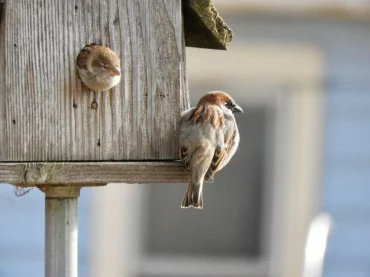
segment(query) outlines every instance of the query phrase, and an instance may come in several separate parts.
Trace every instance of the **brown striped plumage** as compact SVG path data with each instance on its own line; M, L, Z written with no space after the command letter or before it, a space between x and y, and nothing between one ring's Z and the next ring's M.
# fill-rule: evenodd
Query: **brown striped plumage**
M202 105L197 108L196 109L193 114L190 118L189 120L193 121L195 123L200 123L198 122L205 123L210 123L213 127L217 128L221 128L223 127L225 123L225 119L223 114L221 110L217 109L215 109L212 105L206 104L208 105Z
M203 202L202 189L204 181L212 181L215 173L220 170L228 163L238 147L239 139L239 134L233 112L242 112L241 108L235 104L234 100L227 94L223 92L211 92L204 95L199 101L197 106L183 113L180 128L180 136L179 157L190 171L190 177L188 190L182 203L182 208L192 207L199 208L203 208Z
M91 44L84 47L81 51L77 57L77 67L78 73L82 82L90 89L96 91L100 91L107 90L113 87L119 83L121 77L120 66L120 61L116 54L108 47L101 45Z

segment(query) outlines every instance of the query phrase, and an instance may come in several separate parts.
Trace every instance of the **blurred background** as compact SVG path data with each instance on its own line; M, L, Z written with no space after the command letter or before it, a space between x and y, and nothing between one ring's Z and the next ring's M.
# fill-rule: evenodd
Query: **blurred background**
M187 48L187 66L192 106L202 94L211 90L223 90L229 93L244 110L244 114L236 115L241 135L240 149L227 167L216 175L215 183L205 185L204 209L200 211L179 209L187 184L130 185L112 184L103 188L83 189L79 203L79 276L140 277L209 277L213 276L248 277L321 277L330 277L370 277L370 267L370 128L370 0L346 0L213 0L214 4L234 33L234 39L227 51ZM11 186L0 185L0 277L44 276L44 195L35 189L25 196L17 198Z

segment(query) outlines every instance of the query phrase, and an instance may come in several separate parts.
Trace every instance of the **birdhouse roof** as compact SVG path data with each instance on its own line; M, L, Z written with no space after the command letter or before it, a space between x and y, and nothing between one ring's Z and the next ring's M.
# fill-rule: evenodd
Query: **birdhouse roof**
M231 42L233 35L232 30L228 27L215 8L211 0L183 0L183 10L185 34L185 45L188 47L192 47L227 50L227 45Z
M228 27L215 8L211 0L182 0L184 21L185 37L185 45L188 47L192 47L227 50L227 45L231 42L233 35L232 30ZM0 0L0 18L1 16L2 8L5 1L4 0Z

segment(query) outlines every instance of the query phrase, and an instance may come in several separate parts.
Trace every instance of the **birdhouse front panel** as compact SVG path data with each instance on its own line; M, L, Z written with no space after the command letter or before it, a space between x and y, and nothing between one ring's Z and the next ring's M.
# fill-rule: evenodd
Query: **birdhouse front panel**
M177 160L177 132L180 114L189 105L185 67L185 53L180 0L41 0L6 1L1 15L0 61L0 161L91 161L124 160ZM77 57L86 45L104 45L117 56L119 64L113 59L102 60L95 51L87 52L81 64L88 80L82 83L77 67ZM88 86L93 77L95 82L105 83L109 86Z

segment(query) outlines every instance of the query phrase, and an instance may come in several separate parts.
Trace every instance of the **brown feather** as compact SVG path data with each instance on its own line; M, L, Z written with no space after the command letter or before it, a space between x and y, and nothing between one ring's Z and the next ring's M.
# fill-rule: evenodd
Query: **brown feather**
M220 110L219 106L233 99L227 94L223 92L219 91L215 91L210 93L205 94L198 102L196 107L192 115L190 116L189 121L193 121L195 123L208 123L217 128L222 128L225 124L225 120L223 112Z
M220 91L214 91L206 94L202 97L200 99L198 102L197 106L202 105L209 104L220 105L231 100L232 99L231 96L224 92Z
M183 146L181 147L179 147L179 157L181 160L185 160L187 157L187 148Z
M87 68L88 58L92 50L91 47L87 46L82 49L82 50L79 54L77 58L77 65L79 68L87 70Z
M188 154L188 149L184 146L180 146L179 149L179 157L181 161L182 161L186 168L186 170L190 170Z
M191 120L197 123L198 121L198 120L202 114L203 110L204 110L204 106L200 106L196 108L193 114L190 118L190 120Z
M205 105L201 105L197 107L196 108L191 116L189 117L189 121L193 121L195 123L208 123L212 125L212 126L216 128L220 128L224 127L225 123L225 119L223 114L221 110L216 106L214 105L207 104Z
M110 48L102 45L92 44L91 44L84 47L79 54L77 58L77 65L79 68L87 70L88 60L90 55L94 55L95 59L92 59L92 65L94 66L101 64L111 64L116 67L120 67L120 60Z
M222 150L220 147L216 148L212 161L208 170L205 176L206 181L214 179L213 178L214 174L222 168L224 159L229 155L232 146L232 142L234 141L236 134L236 129L234 125L233 128L232 132L229 132L225 134L224 141L225 146Z

